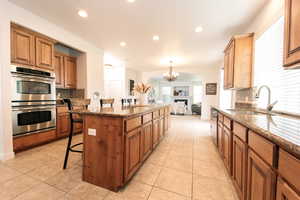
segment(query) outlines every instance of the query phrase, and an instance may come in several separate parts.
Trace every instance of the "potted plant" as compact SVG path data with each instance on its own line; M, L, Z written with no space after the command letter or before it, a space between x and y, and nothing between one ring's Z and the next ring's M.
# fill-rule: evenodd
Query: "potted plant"
M138 93L139 95L139 104L142 105L147 105L147 94L151 88L151 86L143 83L139 83L141 84L136 84L134 88L134 91Z

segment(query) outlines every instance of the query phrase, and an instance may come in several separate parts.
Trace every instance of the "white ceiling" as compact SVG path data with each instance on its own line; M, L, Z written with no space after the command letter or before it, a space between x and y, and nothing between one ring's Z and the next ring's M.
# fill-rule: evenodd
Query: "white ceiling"
M120 58L126 61L128 67L146 71L155 70L164 67L168 67L168 63L162 64L160 60L174 56L180 58L180 63L177 63L177 67L203 67L216 66L222 60L224 47L233 34L242 33L246 25L249 24L254 17L268 0L138 0L134 3L128 3L127 0L46 0L9 0L12 2L38 15L43 17L56 24L78 35L115 56ZM83 19L77 15L78 9L86 9L90 17ZM160 36L160 42L153 42L152 37L155 33ZM200 25L204 28L203 32L199 33L195 33L195 28ZM121 41L125 41L128 45L124 48L119 46Z

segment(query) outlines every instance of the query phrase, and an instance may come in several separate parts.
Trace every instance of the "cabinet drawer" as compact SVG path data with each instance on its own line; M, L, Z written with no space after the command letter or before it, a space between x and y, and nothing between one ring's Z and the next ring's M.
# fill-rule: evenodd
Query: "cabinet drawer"
M224 122L224 126L225 126L231 130L232 125L231 127L232 122L231 124L232 120L231 119L225 116L224 117L223 121L224 120L223 124Z
M152 113L147 114L143 115L143 124L144 124L152 120Z
M222 123L223 123L223 115L219 113L218 114L218 121Z
M300 175L300 160L295 157L287 152L281 149L280 148L279 155L279 159L278 170L281 176L291 184L295 186L298 191L300 191L300 183L299 179Z
M235 135L241 139L242 141L246 142L247 140L247 128L243 126L236 122L233 122L233 131L234 135Z
M262 158L269 164L272 166L274 166L274 156L276 149L276 145L272 143L260 136L254 132L253 131L249 131L249 141L248 143L251 148Z
M153 119L157 119L159 116L159 110L155 111L153 113Z
M127 132L132 130L140 126L141 126L142 122L142 119L140 115L139 117L133 118L126 121L126 130Z
M63 113L67 113L68 111L68 107L66 106L58 106L57 109L57 114Z

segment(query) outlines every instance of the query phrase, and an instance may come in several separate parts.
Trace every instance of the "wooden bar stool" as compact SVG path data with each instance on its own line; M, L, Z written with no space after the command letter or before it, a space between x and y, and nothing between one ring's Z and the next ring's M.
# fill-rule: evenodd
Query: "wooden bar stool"
M102 107L106 105L110 105L110 107L114 107L113 106L115 100L112 98L110 99L100 99L100 106Z
M79 116L75 114L70 113L70 130L68 138L68 142L66 150L65 158L64 162L63 169L66 169L69 155L69 152L82 153L83 153L83 151L74 149L76 147L83 144L81 141L81 143L73 144L72 146L72 138L74 133L73 132L74 128L74 124L78 123L83 124L83 119ZM64 99L64 102L67 103L69 111L76 110L73 108L78 107L81 109L87 109L87 108L90 103L90 99L82 99L78 100Z

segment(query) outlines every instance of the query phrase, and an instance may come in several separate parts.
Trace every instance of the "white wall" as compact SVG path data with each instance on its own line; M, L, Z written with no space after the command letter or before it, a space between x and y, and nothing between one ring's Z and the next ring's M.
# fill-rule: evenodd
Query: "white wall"
M202 82L204 89L204 91L202 100L202 114L201 118L204 120L209 120L210 118L210 109L212 105L217 106L219 100L218 95L219 97L219 92L218 90L217 95L206 95L205 92L205 87L206 83L218 83L219 85L219 67L215 66L217 67L211 66L213 67L198 67L178 68L173 69L177 72L188 73L192 73L199 76L199 77ZM163 70L158 70L160 71L147 72L143 72L142 75L142 81L144 82L148 82L151 78L156 77L159 75L161 75L167 71Z
M35 15L30 12L11 3L6 0L0 0L0 52L1 52L0 56L1 74L0 78L1 86L0 101L1 105L0 120L0 160L11 158L13 154L12 151L12 140L11 113L10 74L10 70L9 66L10 62L10 23L11 21L34 30L62 42L67 45L86 53L86 62L85 81L84 79L80 82L80 86L85 86L87 97L90 97L96 90L103 94L103 50L100 49L73 34L54 24L40 17Z
M135 84L140 82L141 80L141 72L138 71L130 68L125 68L125 94L128 95L129 95L129 80L134 80L135 82Z

